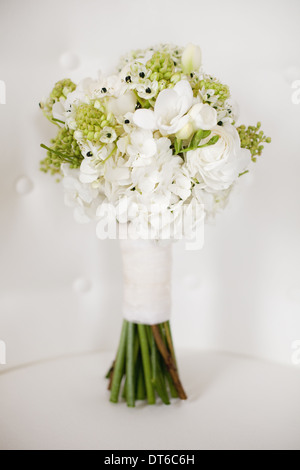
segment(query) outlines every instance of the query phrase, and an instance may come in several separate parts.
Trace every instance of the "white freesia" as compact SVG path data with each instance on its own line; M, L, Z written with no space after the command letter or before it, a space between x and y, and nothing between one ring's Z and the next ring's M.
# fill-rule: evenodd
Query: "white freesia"
M218 118L217 111L213 107L208 104L201 103L197 103L190 109L189 114L190 121L193 126L194 130L200 130L198 129L206 130L210 130L214 128L217 124Z
M173 89L166 89L160 92L158 96L154 107L154 111L147 109L141 109L136 111L133 116L133 120L136 125L142 129L155 130L159 130L162 135L170 135L175 134L183 128L188 122L190 118L186 115L193 103L193 92L188 80L182 80L177 83Z
M217 126L208 138L208 140L217 135L220 139L213 145L187 152L187 167L190 173L190 176L202 184L202 187L208 191L218 191L228 189L238 177L247 167L251 160L251 156L249 150L243 149L241 147L239 135L235 127L229 124L222 126Z
M193 125L191 122L187 122L187 123L181 130L176 133L176 138L180 140L184 140L190 138L194 131L195 130Z
M182 56L182 65L184 73L188 74L199 69L202 63L202 54L201 50L199 46L196 46L190 43L184 50Z

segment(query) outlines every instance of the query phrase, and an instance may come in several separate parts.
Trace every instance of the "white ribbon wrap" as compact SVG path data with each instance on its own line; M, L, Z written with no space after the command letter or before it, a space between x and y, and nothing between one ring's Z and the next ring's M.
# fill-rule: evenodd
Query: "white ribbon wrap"
M151 325L161 323L170 320L171 310L171 280L172 258L172 247L171 243L160 244L150 240L120 240L123 262L124 287L123 304L123 317L130 322Z

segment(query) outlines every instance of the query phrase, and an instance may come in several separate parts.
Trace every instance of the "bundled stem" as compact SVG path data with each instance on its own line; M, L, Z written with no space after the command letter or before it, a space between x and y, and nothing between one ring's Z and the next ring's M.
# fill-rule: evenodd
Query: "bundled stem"
M116 403L119 401L120 392L123 384L123 390L121 396L126 399L128 407L134 407L137 400L143 400L147 399L148 404L155 404L158 396L165 405L170 404L170 398L179 398L183 400L187 398L179 377L170 326L169 322L151 326L131 323L125 320L123 325L120 342L116 359L113 364L107 375L109 382L109 390L111 390L111 402Z

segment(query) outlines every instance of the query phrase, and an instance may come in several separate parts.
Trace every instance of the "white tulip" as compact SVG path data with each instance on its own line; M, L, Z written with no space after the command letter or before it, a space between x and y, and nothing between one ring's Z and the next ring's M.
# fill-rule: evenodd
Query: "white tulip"
M184 73L190 73L199 69L202 63L202 54L201 50L199 46L196 46L190 43L184 50L182 56L182 65Z

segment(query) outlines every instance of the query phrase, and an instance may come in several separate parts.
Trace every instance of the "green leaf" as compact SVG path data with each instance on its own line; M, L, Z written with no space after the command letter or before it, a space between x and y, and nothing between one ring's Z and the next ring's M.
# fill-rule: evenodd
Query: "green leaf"
M200 142L203 138L203 133L205 132L201 129L199 129L194 135L191 141L190 146L192 148L197 148Z
M176 155L180 153L181 149L181 140L176 138L174 142L174 146L175 152Z
M239 174L239 178L240 177L250 172L248 171L250 170L247 170Z
M220 137L221 136L216 135L212 137L207 143L203 145L198 147L198 148L202 148L213 145L217 143Z
M207 138L211 133L211 131L209 130L204 130L203 133L203 139Z
M194 135L191 141L190 146L191 149L196 149L199 145L201 141L202 140L208 137L211 133L211 131L209 130L205 130L199 129Z

